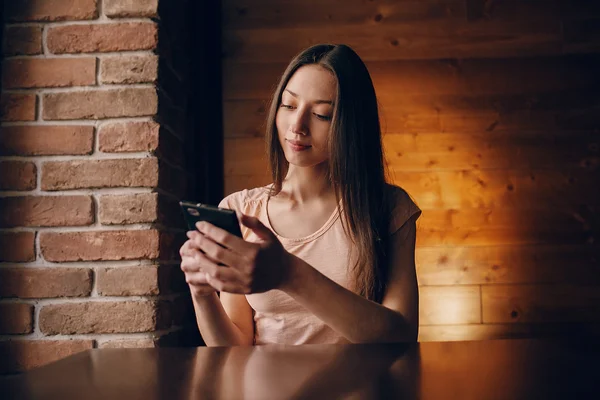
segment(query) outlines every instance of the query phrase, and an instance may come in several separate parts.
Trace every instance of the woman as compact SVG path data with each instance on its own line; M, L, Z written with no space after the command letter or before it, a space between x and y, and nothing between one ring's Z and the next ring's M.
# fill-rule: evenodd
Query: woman
M355 52L346 45L315 45L296 56L285 71L275 92L268 116L266 138L273 179L273 185L230 194L219 206L237 210L245 241L205 222L197 223L198 231L187 232L189 240L181 247L182 267L191 291L199 329L207 346L224 346L278 343L283 344L416 341L418 332L418 291L414 259L416 229L415 223L421 212L404 190L386 183L376 97L372 82L365 65Z

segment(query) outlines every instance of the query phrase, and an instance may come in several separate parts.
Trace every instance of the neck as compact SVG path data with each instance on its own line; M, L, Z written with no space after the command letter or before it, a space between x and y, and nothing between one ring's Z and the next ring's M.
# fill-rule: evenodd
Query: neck
M333 188L327 177L327 165L324 163L314 167L298 167L290 164L287 175L282 186L282 192L296 203L301 204L317 200L328 198L334 195Z

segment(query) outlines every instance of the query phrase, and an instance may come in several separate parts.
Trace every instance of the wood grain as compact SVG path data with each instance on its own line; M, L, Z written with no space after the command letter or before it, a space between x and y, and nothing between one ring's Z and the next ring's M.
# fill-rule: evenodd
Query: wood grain
M232 193L240 191L244 189L259 187L264 186L272 182L270 175L266 173L260 175L225 175L224 196L228 195Z
M421 326L419 330L419 341L423 342L438 341L436 342L447 341L491 340L506 339L533 338L567 338L596 336L600 334L600 324L596 323L579 323L563 324L559 323L529 324L521 323L519 324L485 324Z
M478 286L432 286L420 288L420 325L468 324L481 323L480 295L480 290Z
M586 205L600 205L600 187L596 184L598 180L598 172L593 170L569 169L525 169L519 170L503 169L478 170L407 172L399 170L392 171L392 182L408 191L415 199L420 207L425 210L440 208L456 209L471 208L552 209Z
M276 30L266 28L262 29L227 29L223 31L223 41L224 57L237 62L286 62L303 49L318 43L344 43L349 45L366 61L421 59L460 58L501 58L538 55L553 55L562 54L562 35L560 18L552 17L543 19L505 21L493 20L482 20L471 23L449 20L432 20L425 24L419 22L400 22L393 24L371 24L323 25L316 27L283 27Z
M600 155L597 149L599 145L598 134L571 135L565 134L525 134L518 132L504 132L500 133L486 132L487 133L457 134L448 133L434 134L421 134L385 135L383 140L387 162L393 170L410 171L450 170L480 168L513 168L517 169L530 168L549 168L559 165L566 167L580 167L600 164Z
M477 208L483 209L504 208L548 209L600 204L600 188L597 184L598 174L595 170L585 171L573 169L557 170L548 169L540 170L519 170L495 169L493 170L475 170L414 172L392 171L393 178L391 182L407 190L423 210L444 208L448 209ZM226 195L247 188L262 186L271 182L268 173L251 175L239 174L227 175Z
M270 183L263 141L266 106L286 65L297 52L318 42L348 43L365 60L376 89L391 181L407 190L424 212L418 222L416 262L421 296L421 340L470 340L598 334L600 330L600 246L600 175L600 2L584 0L347 0L308 0L301 2L226 0L223 6L223 87L226 194Z
M600 91L592 87L579 89L552 91L531 94L467 95L406 95L391 99L380 99L380 121L383 134L453 132L457 133L502 131L539 132L558 131L593 130L600 125ZM268 99L260 100L229 100L224 102L224 134L226 138L241 137L263 137Z
M483 322L487 323L532 322L567 322L600 321L600 287L587 285L491 285L482 287Z
M585 89L591 90L600 86L600 78L597 73L600 68L600 54L585 54L559 57L540 57L500 59L430 60L375 61L366 63L372 78L378 97L382 102L406 99L398 105L403 106L413 101L409 96L426 96L430 98L442 95L452 95L473 96L507 94L542 94L555 91ZM256 99L261 100L269 99L289 59L284 62L274 63L251 63L223 62L223 92L224 100Z
M437 20L453 20L465 23L491 20L502 21L529 20L533 14L539 18L569 20L594 16L600 16L600 8L596 2L587 0L504 0L500 1L478 0L353 0L305 0L301 2L283 2L279 0L225 0L223 4L223 27L228 30L247 29L277 29L289 27L318 27L324 24L338 26L361 24L375 26L411 22L427 23Z
M383 139L386 159L393 177L406 172L436 171L503 168L508 169L527 169L560 167L591 168L600 165L599 139L596 133L551 134L523 134L518 132L486 133L456 134L449 133L385 135ZM224 162L226 175L254 174L263 175L267 170L264 139L259 137L251 138L239 138L225 139L225 158Z
M264 137L264 129L266 125L267 111L269 100L233 100L223 102L223 129L225 138L244 137Z
M251 1L245 0L225 0L223 4L223 28L228 30L249 29L278 29L290 27L316 27L327 25L363 24L373 26L403 22L422 22L436 20L450 20L454 19L466 21L466 5L464 0L387 0L381 1L347 0L343 1L335 0L306 0L299 2L272 0Z
M583 211L575 209L494 209L426 210L417 222L417 246L481 246L504 245L541 244L579 244L594 243L599 234L600 226L598 219L598 207L587 207Z
M419 284L423 286L432 285L511 284L554 283L593 284L600 284L600 247L596 245L578 245L572 246L543 244L526 246L450 247L435 246L418 248L416 252L416 260Z
M598 219L598 205L573 205L559 209L546 207L542 204L534 208L474 208L452 209L426 209L417 223L417 246L476 246L542 244L560 245L565 244L583 244L594 243L600 233L600 223ZM246 176L228 177L226 188L229 192L237 191L247 187L254 187L269 183L268 176Z

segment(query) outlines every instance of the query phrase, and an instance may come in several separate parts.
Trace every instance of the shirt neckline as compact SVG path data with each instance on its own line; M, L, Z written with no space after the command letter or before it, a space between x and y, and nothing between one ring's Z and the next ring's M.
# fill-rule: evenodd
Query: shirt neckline
M267 187L266 196L262 206L266 221L266 225L276 236L282 244L299 244L309 242L314 240L326 233L337 220L339 216L341 208L341 200L325 223L317 230L309 235L298 238L291 238L282 236L276 232L271 224L270 217L268 213L269 187Z

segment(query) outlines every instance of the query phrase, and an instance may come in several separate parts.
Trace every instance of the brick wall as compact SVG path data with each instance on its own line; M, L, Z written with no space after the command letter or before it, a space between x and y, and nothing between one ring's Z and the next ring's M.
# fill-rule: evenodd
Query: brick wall
M184 149L192 144L191 133L189 66L186 47L192 42L183 39L187 2L183 0L113 0L22 0L5 2L3 41L0 148L0 373L26 370L86 349L98 347L144 347L196 342L197 338L185 282L178 266L178 250L185 237L176 200L183 198L200 198L196 185L188 185L194 178L193 162L184 158Z

